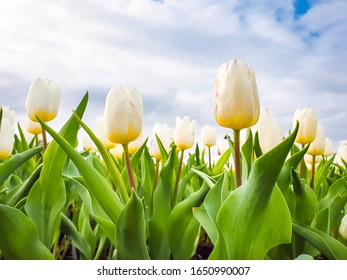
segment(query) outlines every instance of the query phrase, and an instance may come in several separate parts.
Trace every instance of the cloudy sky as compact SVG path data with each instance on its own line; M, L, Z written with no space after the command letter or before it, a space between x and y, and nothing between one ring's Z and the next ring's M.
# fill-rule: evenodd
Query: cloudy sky
M277 117L285 132L291 128L293 114L296 108L313 107L317 109L319 122L324 126L327 136L333 138L335 144L347 137L347 1L343 0L193 0L73 0L13 0L0 2L0 102L15 110L19 121L25 120L25 100L30 84L38 77L52 79L62 86L61 109L57 118L51 125L58 126L66 120L87 90L91 93L85 119L93 129L96 117L102 114L106 96L111 87L122 85L137 89L143 97L145 116L145 134L149 135L156 120L174 127L176 116L189 116L196 119L199 128L206 124L217 125L214 119L212 106L213 84L219 65L235 57L245 60L255 71L261 105L266 107ZM219 134L227 133L227 129L219 128Z

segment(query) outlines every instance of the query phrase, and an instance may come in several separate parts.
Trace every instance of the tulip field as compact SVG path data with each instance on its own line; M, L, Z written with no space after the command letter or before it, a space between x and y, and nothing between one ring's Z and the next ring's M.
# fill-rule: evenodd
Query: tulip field
M221 260L347 260L347 142L343 141L335 154L330 139L325 137L324 129L317 120L315 108L299 108L293 115L293 128L285 135L275 117L265 108L260 108L254 71L244 62L235 58L219 68L213 90L214 102L210 114L215 116L216 124L227 128L229 132L224 139L218 139L215 126L203 126L200 144L196 142L196 122L188 117L176 117L176 128L170 129L167 125L155 123L152 136L141 139L144 115L141 95L135 90L124 87L112 87L105 101L104 115L100 117L97 131L91 130L84 120L88 112L88 91L59 131L54 130L49 123L59 112L61 95L59 86L53 81L37 79L31 86L25 104L28 117L28 124L14 124L14 112L4 105L0 106L0 260L68 260L185 260L198 259ZM218 157L211 156L211 150L217 151L217 142L225 142L224 149L219 148ZM27 130L33 137L26 138Z

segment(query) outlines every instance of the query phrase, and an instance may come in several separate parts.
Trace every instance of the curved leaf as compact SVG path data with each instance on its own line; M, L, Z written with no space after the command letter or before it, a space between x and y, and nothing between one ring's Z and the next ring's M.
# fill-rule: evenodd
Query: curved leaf
M52 254L50 252L39 239L37 229L34 223L30 219L17 209L4 205L0 205L0 250L6 259L21 260L31 259L36 260L50 260L54 259Z

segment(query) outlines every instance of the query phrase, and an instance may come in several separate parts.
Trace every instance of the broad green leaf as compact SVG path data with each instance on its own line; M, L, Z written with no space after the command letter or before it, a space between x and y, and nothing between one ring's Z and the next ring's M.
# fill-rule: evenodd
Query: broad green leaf
M225 166L229 160L231 155L231 149L229 148L221 155L216 164L214 168L213 169L213 174L217 174L215 175L222 173L225 167Z
M98 224L103 233L109 238L113 245L117 244L116 243L116 229L115 222L111 220L111 219L106 213L98 201L93 194L93 192L89 191L89 186L82 177L73 178L66 176L67 182L69 182L68 186L78 193L79 197L80 197L84 204L83 204L88 210L91 215Z
M293 222L293 231L295 232L304 238L315 247L326 257L331 260L347 260L347 248L341 243L337 240L323 232L319 230L314 228L297 222Z
M41 146L39 147L35 147L18 154L17 154L5 161L1 163L0 164L0 187L8 177L21 165L35 155L41 151L42 151L42 147Z
M137 195L133 189L131 195L131 196L128 202L124 207L122 212L118 220L116 229L117 231L117 256L119 259L130 260L148 260L149 258L146 243L146 223L144 210L143 203Z
M193 214L193 208L198 207L202 204L206 195L209 190L209 188L205 182L202 186L197 192L191 194L190 196L176 205L172 211L169 217L168 226L168 230L169 242L172 254L173 259L179 259L183 260L190 259L195 253L199 238L200 227L199 223L195 218Z
M87 133L95 144L104 160L109 172L112 179L114 183L119 191L124 203L129 199L129 197L123 180L121 175L114 162L109 152L88 126L83 122L76 112L74 115L77 121L83 128Z
M148 241L149 251L151 259L162 260L167 260L170 256L170 249L168 237L168 222L169 216L172 210L172 206L171 204L173 187L175 183L174 170L176 150L173 146L167 160L160 171L158 184L154 192L153 197L152 212L153 214L149 222L149 233Z
M246 140L241 149L242 151L241 155L242 163L242 180L244 181L248 178L251 168L251 166L254 160L253 141L252 133L250 129L247 129L247 131Z
M291 180L291 169L293 168L295 169L303 158L309 147L308 144L305 148L297 152L290 157L284 164L278 177L277 182L278 185L285 197Z
M43 165L39 180L33 187L29 193L25 209L28 215L37 225L40 238L45 245L49 248L53 245L59 235L59 231L61 218L60 214L65 204L66 196L65 186L62 178L63 170L67 156L66 154L56 141L52 141L48 146L43 156ZM77 146L77 136L79 124L72 115L61 130L59 136L65 140L66 142L75 147ZM82 116L86 108L88 101L88 94L87 92L76 109L76 114ZM40 120L41 125L47 128L48 126Z
M124 206L120 200L118 196L113 190L111 186L107 180L95 169L78 153L74 149L69 143L45 123L41 123L45 129L63 149L74 163L83 177L88 187L89 192L93 194L101 206L114 223L116 223L122 210Z
M319 202L318 207L318 211L311 225L316 228L326 233L330 234L332 230L336 227L338 222L341 217L341 214L347 202L347 183L344 178L340 178L330 187L328 192L326 196Z
M71 238L72 242L72 243L83 255L85 259L91 259L91 249L88 243L82 236L78 231L76 227L71 221L69 218L68 218L63 214L61 214L61 231L66 234Z
M299 255L299 256L294 259L296 260L314 260L314 258L310 255L306 254L303 254Z
M254 161L251 172L248 179L243 185L232 192L222 205L217 215L217 219L219 234L219 238L213 251L210 256L211 259L263 259L268 251L279 244L290 243L291 239L291 218L289 210L281 192L275 184L281 169L295 139L298 128L298 125L292 134L284 140L277 146Z
M22 260L27 260L31 259L36 260L50 260L54 259L53 256L50 252L39 239L37 229L34 223L30 219L17 209L4 205L0 204L0 250L5 259Z

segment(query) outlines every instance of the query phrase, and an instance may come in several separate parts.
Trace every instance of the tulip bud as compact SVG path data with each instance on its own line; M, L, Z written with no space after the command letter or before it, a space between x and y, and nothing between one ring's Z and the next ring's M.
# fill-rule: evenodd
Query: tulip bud
M317 114L315 109L311 108L306 108L302 109L297 109L294 114L293 119L293 129L296 125L297 120L299 123L299 129L296 137L295 142L302 144L306 144L312 142L313 142L316 137L317 129Z
M106 137L105 130L105 121L104 116L98 116L96 119L96 132L95 134L101 142L102 142L106 149L108 149L108 150L114 147L115 147L115 143L113 143Z
M116 158L121 160L123 156L123 146L119 144L117 144L114 148L110 149L110 153L116 157Z
M10 123L13 127L15 119L15 112L12 110L7 106L1 105L0 103L0 107L2 110L2 117L3 119L6 118L10 121Z
M218 71L214 85L214 114L216 120L221 126L237 130L253 126L258 121L259 115L259 100L255 76L253 71L244 61L235 59L221 65Z
M42 128L39 122L35 122L33 121L29 118L27 118L26 123L26 129L29 133L39 135L37 134L42 134Z
M347 240L347 213L342 219L339 229L339 232L342 237L346 240Z
M97 148L95 144L90 137L86 132L83 132L82 137L82 145L84 150L89 151L97 151Z
M255 136L256 130L258 133L259 143L263 153L266 153L277 145L282 141L284 136L283 131L275 116L269 112L267 108L261 108L260 113L259 119L257 123L251 129Z
M145 139L143 137L141 133L140 136L136 139L134 141L130 142L128 147L130 155L131 154L137 153L136 152L143 144Z
M45 79L36 79L30 87L28 95L26 101L26 110L29 118L33 121L37 122L36 115L40 117L45 123L55 118L58 112L61 98L61 90L59 86L53 81Z
M14 141L14 129L9 119L7 118L2 118L0 128L0 160L6 159L7 157L11 155L13 149Z
M143 109L142 98L135 90L131 90L126 87L113 87L109 92L106 100L104 117L105 115L105 130L107 138L113 143L126 144L138 138L142 131L143 113Z
M188 149L192 147L195 141L195 136L196 122L197 121L193 120L191 122L189 117L186 116L182 119L179 117L176 118L176 128L174 134L174 141L176 145L180 150L184 150Z
M338 149L338 153L337 153L339 158L343 159L346 163L347 161L347 140L343 141L341 141L339 146ZM342 164L342 161L341 162Z
M153 129L153 133L152 138L150 144L150 148L149 150L151 155L155 158L159 160L162 159L156 136L157 135L166 151L168 152L169 151L173 136L173 132L172 128L168 127L166 124L162 125L158 123L155 123L155 125Z
M313 156L309 154L305 154L304 157L305 162L309 165L308 166L312 165L313 163ZM320 164L318 163L322 160L322 156L318 155L314 157L316 158L315 159L314 163L315 165Z
M325 147L324 156L329 157L327 156L331 156L334 152L333 144L331 139L327 137L325 140Z
M209 125L207 125L203 127L201 131L202 142L205 146L210 147L214 146L216 144L216 140L217 136L216 128Z
M314 156L317 155L321 155L324 153L325 149L325 133L323 127L318 122L317 127L317 131L315 140L312 142L311 143L309 148L307 152L307 154Z

